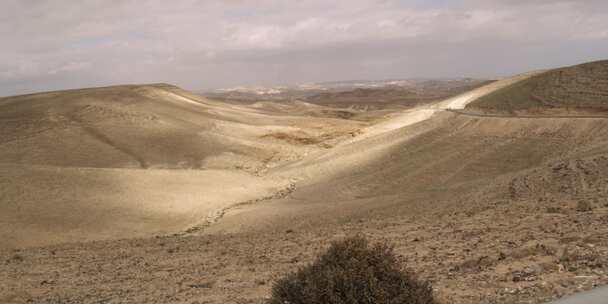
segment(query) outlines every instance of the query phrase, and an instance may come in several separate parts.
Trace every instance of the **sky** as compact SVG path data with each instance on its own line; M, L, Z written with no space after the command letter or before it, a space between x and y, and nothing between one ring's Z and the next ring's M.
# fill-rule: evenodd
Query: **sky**
M569 65L608 58L608 1L604 0L336 0L285 1L277 0L172 1L160 0L86 0L72 1L50 0L0 0L0 96L52 90L131 83L170 83L196 91L245 85L252 86L286 85L336 80L459 77L494 78L532 70Z

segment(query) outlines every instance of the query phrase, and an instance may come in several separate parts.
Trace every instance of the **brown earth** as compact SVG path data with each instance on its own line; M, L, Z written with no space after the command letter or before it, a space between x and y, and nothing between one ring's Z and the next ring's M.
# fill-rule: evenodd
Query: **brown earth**
M608 118L533 118L468 116L435 108L421 119L409 120L416 110L393 113L386 119L383 111L369 113L367 119L339 119L322 116L322 112L336 109L302 103L278 104L265 103L242 105L218 103L202 112L227 125L221 136L237 136L246 144L265 143L259 149L276 149L273 158L258 157L263 169L253 170L238 166L238 157L213 160L215 171L169 168L160 169L118 168L120 173L107 174L103 167L82 175L68 170L86 170L14 161L3 166L2 192L3 214L3 232L9 236L19 230L26 231L0 251L0 303L263 303L274 278L312 260L333 239L360 232L375 240L385 239L393 243L404 264L432 282L442 303L536 303L608 283ZM81 206L105 206L111 203L129 206L131 214L86 207L96 217L79 224L80 230L50 230L64 220L67 210L50 213L53 208L77 209ZM131 224L112 230L111 224L134 223L150 215L146 201L151 199L157 213L139 235ZM50 241L34 227L41 215L53 214L44 221L49 236L66 235L66 239ZM125 189L100 202L87 202L88 198L98 196L101 190ZM196 204L196 191L218 191L210 200ZM222 200L210 217L195 219L216 199ZM158 231L152 228L163 218L167 227L184 226L183 230ZM136 204L129 203L137 191L146 191L146 199ZM122 241L102 234L108 232L125 232ZM98 174L115 184L109 185L90 180ZM234 182L215 178L219 176L245 175ZM26 194L31 197L27 205L14 198ZM66 191L78 199L68 200L56 193ZM90 185L104 185L84 192L78 190ZM185 205L180 204L187 192L191 197ZM31 188L14 190L32 181ZM68 185L75 180L83 180L73 188ZM196 102L214 102L189 96ZM230 143L222 142L222 149L230 149ZM173 202L171 207L162 207L166 200ZM52 203L44 202L45 197L55 197ZM156 177L158 181L133 181ZM519 77L513 86L528 79ZM245 116L233 126L240 113ZM67 176L65 183L56 176ZM165 189L167 181L176 183Z

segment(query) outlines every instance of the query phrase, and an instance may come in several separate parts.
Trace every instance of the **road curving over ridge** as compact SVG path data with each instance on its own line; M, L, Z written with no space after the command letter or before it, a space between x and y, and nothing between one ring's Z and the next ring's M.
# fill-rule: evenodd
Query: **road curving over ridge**
M456 111L463 110L467 105L481 97L529 78L544 72L541 70L521 74L499 80L456 96L447 99L434 104L422 106L389 115L386 120L363 129L362 134L348 141L341 143L346 144L358 141L401 128L429 119L434 116L437 112L444 111Z

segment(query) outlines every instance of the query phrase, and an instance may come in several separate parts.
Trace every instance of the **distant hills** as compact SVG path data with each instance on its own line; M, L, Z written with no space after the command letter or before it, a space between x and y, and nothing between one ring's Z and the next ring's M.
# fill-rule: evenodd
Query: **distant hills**
M326 105L338 107L352 107L381 108L391 105L411 106L419 103L441 99L461 93L488 83L488 80L465 78L455 79L412 79L390 80L361 80L326 82L299 85L294 86L258 87L240 87L203 92L206 97L245 102L249 101L270 100L292 100L296 99L315 104Z

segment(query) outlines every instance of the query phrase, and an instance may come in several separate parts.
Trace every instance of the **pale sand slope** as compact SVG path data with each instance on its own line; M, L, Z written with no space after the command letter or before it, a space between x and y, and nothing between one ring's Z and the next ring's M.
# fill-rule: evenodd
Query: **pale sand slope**
M173 86L160 85L122 86L64 91L0 98L0 248L13 248L104 239L126 238L178 233L214 218L231 205L270 196L288 186L290 179L263 178L263 173L270 167L302 158L305 154L327 149L315 144L301 144L287 140L293 135L302 140L339 137L361 127L361 122L321 117L311 117L299 113L301 105L292 111L289 105L279 112L267 107L228 104L200 97ZM326 107L314 107L318 113L332 111Z
M320 147L311 146L296 146L264 136L278 132L289 133L298 132L304 134L299 136L321 136L329 132L347 132L360 127L360 122L320 117L309 117L294 113L287 115L264 109L223 103L195 96L178 88L166 85L147 85L143 86L123 86L44 93L4 98L0 98L0 163L29 164L80 167L117 168L215 168L245 168L252 173L265 165L271 157L275 160L284 157L288 160Z
M6 248L92 240L137 237L179 232L191 226L201 224L215 216L215 212L233 204L268 195L287 186L280 182L254 177L243 172L211 170L159 170L75 168L0 165L0 224L0 248Z

